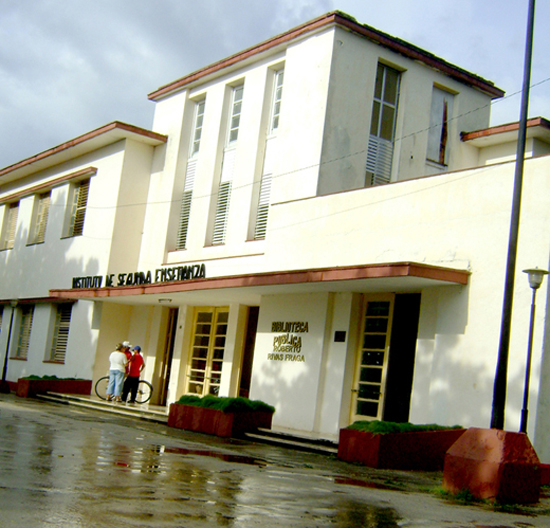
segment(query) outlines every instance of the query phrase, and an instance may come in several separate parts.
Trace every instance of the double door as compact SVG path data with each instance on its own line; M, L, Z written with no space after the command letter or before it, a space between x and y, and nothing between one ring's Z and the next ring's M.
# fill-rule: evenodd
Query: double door
M201 395L219 395L223 360L229 314L228 308L210 307L212 308L201 308L196 310L194 322L194 333L192 339L192 345L187 374L187 382L186 393Z

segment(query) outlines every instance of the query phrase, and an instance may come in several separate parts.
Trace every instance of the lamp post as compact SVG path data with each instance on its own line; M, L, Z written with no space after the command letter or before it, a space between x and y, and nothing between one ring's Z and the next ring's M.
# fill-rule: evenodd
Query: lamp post
M545 275L550 272L536 268L535 268L523 270L523 272L528 274L529 284L533 292L532 297L528 344L525 379L524 389L523 404L521 415L521 419L520 432L527 433L528 409L528 403L530 376L533 338L534 326L536 292L541 285Z
M8 363L9 349L11 337L13 321L15 310L18 303L17 300L12 300L10 303L12 309L10 318L10 322L6 347L3 368L2 374L2 378L0 384L0 393L10 394L10 391L9 385L6 379Z

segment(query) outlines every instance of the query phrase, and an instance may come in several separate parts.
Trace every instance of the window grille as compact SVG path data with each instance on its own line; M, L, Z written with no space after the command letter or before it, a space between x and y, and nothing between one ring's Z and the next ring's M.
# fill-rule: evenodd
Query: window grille
M54 332L50 356L50 360L58 362L64 362L67 348L72 310L72 304L59 304L57 307Z

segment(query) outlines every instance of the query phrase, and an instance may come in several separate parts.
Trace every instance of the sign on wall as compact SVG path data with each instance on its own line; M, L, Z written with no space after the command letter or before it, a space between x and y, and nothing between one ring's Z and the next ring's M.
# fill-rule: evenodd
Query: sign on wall
M72 289L93 288L113 287L143 285L146 284L180 281L203 278L206 277L204 264L199 264L156 269L155 271L122 273L117 274L109 274L102 276L73 277L72 282Z
M275 361L284 361L305 362L305 357L302 350L302 334L310 332L308 322L272 322L272 333L276 334L273 339L273 352L268 353L268 360Z

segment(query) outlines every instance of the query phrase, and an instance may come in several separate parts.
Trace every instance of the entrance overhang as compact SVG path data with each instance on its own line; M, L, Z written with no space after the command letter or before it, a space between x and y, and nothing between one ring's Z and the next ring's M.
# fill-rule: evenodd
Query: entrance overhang
M185 304L219 306L232 303L251 304L259 304L261 296L326 292L349 292L360 293L383 292L419 292L426 288L451 285L464 286L468 284L470 274L468 270L450 268L411 262L399 262L340 267L282 271L218 277L130 286L75 289L50 289L50 296L57 299L85 300L135 305L170 304L174 305Z

